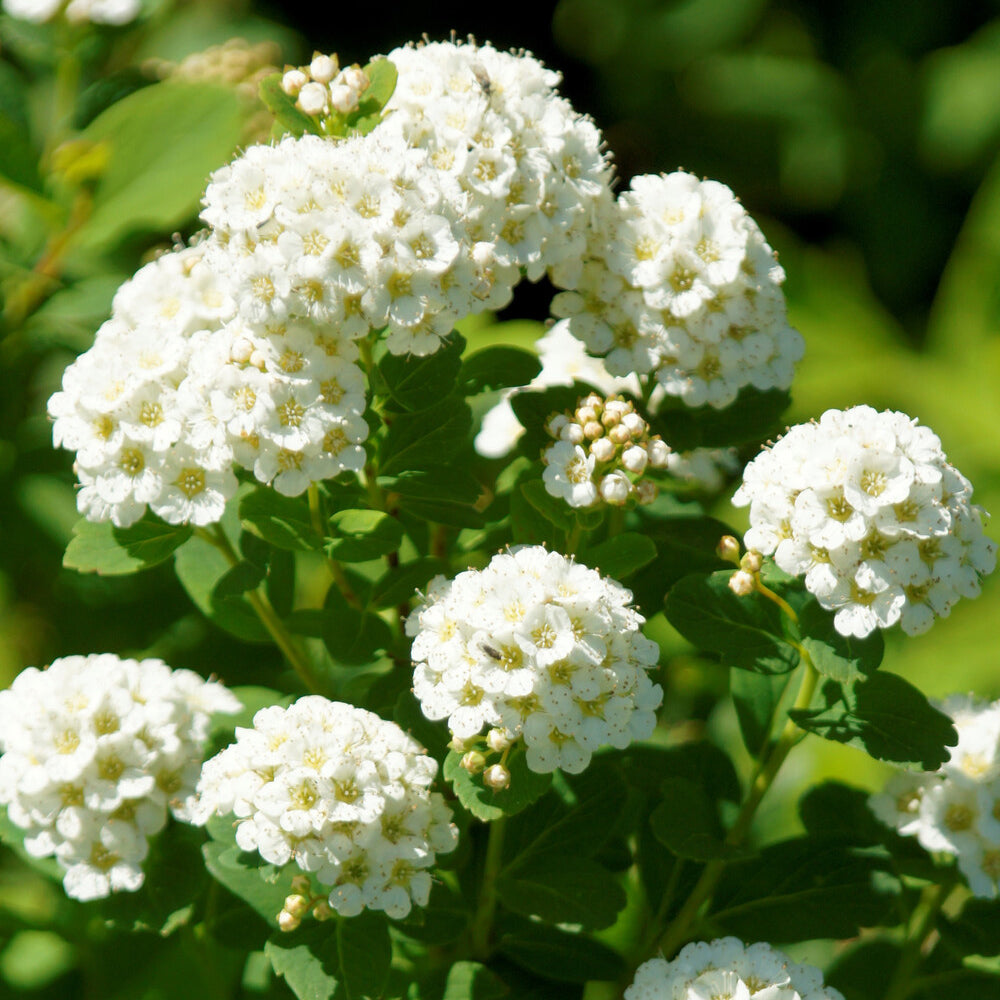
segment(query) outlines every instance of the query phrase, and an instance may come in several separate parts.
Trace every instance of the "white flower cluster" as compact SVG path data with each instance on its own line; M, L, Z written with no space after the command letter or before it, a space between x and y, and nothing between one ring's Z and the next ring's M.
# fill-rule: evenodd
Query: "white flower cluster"
M69 22L78 22L89 21L100 24L123 25L132 21L138 16L142 6L140 0L72 0L67 4L62 0L3 0L3 9L13 17L37 23L47 22L57 15L65 6L64 15Z
M431 886L429 870L438 854L454 849L458 834L441 794L428 791L438 767L400 727L360 708L308 695L287 708L272 706L256 712L252 729L237 728L237 741L203 765L193 820L204 824L212 814L235 814L238 822L236 841L244 851L258 851L266 861L281 866L291 861L330 888L329 905L343 916L357 915L365 908L384 911L392 918L404 917L414 904L426 906Z
M75 451L79 509L88 519L129 526L149 507L167 522L202 525L220 520L226 500L236 491L235 465L252 470L257 479L288 495L300 494L314 481L364 466L365 377L355 363L358 348L350 339L306 319L270 318L254 322L238 318L224 282L204 261L204 243L162 256L143 268L115 294L112 318L99 329L93 347L65 370L61 390L48 401L55 444Z
M658 436L650 436L648 423L634 410L633 404L618 397L606 399L593 394L581 399L574 411L556 415L548 421L547 430L556 441L541 454L544 465L543 481L548 494L564 499L570 507L588 507L600 502L621 507L632 497L642 504L651 503L659 493L656 484L642 476L648 468L663 470L668 464L670 449Z
M582 268L557 268L552 277L566 290L553 299L553 314L570 319L570 330L595 354L604 356L609 373L653 373L665 392L692 406L726 407L746 385L762 390L788 387L805 346L801 336L788 325L782 289L784 273L758 227L725 185L678 171L672 174L637 176L616 201L605 200L591 230L591 237Z
M140 865L148 853L148 838L165 826L168 809L177 819L188 820L212 712L238 712L241 703L220 684L206 681L189 670L172 670L160 660L122 660L113 653L59 658L44 670L28 668L0 696L0 800L13 824L26 831L25 848L34 857L54 856L65 870L64 885L68 895L81 900L101 898L118 891L136 891L145 879Z
M341 69L335 54L327 55L317 52L308 66L288 69L283 73L281 85L285 93L296 98L296 106L306 114L320 118L327 117L332 113L347 114L358 108L362 94L370 85L370 80L361 68L356 65Z
M795 963L786 955L766 943L760 942L747 946L733 936L708 942L689 943L671 962L657 957L638 967L633 983L624 992L624 1000L700 1000L706 998L733 1000L844 1000L839 991L824 985L822 971L814 967Z
M805 585L824 608L836 611L835 627L841 634L862 637L898 622L909 635L928 630L936 616L947 616L959 596L974 597L980 592L979 577L994 570L997 545L983 535L980 509L971 503L972 485L945 459L938 436L903 413L858 406L844 411L830 409L816 422L794 426L770 448L763 451L748 465L732 503L750 506L750 527L745 536L746 548L770 555L784 572L805 577Z
M953 720L958 734L958 743L950 752L949 760L937 771L920 773L900 771L891 777L882 792L869 798L870 807L879 819L905 836L915 836L925 849L954 856L973 893L978 897L996 898L1000 892L1000 700L988 704L972 696L952 696L937 707Z
M470 43L437 42L399 47L387 55L400 72L397 87L387 107L390 113L384 125L409 143L428 151L430 164L451 213L463 223L471 245L482 247L484 269L495 273L498 281L518 281L520 268L534 281L550 267L571 266L585 251L587 229L595 204L608 195L611 171L600 130L554 91L561 77L524 51L510 53Z
M599 746L623 748L652 734L663 689L651 682L647 672L658 664L659 647L641 634L644 618L630 606L632 594L618 583L541 546L526 546L496 555L485 569L465 571L449 582L441 576L432 581L423 602L406 621L407 634L413 637L414 691L428 719L445 719L457 741L471 741L489 725L488 743L499 747L523 736L529 769L543 774L559 768L575 774L584 769Z

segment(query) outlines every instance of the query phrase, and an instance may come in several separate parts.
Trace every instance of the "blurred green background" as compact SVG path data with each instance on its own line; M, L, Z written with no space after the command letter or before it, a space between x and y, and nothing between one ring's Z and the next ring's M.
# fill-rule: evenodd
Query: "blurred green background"
M561 0L556 4L473 4L379 5L367 22L344 23L341 5L200 2L152 4L149 20L122 33L99 31L80 87L87 99L73 124L85 128L113 98L151 85L150 58L177 60L234 36L279 42L281 62L300 63L316 48L355 62L421 35L444 38L449 30L531 50L565 75L564 92L603 128L622 177L682 167L729 184L757 219L786 267L790 317L806 338L807 352L794 385L789 423L858 403L901 409L937 431L951 461L974 483L977 502L1000 514L1000 2L851 0L837 4L780 0ZM66 253L38 312L0 343L0 685L26 666L71 653L107 650L160 656L207 673L238 656L248 683L280 668L269 648L242 644L202 620L165 565L133 578L103 579L64 571L60 561L76 517L69 455L52 451L45 405L67 363L87 346L108 311L114 288L175 229L192 233L203 180L175 177L176 217L120 230L115 244ZM101 981L83 973L81 952L48 929L68 904L47 885L10 863L0 869L0 937L7 923L22 929L0 953L0 996L110 996ZM950 618L915 640L890 634L886 664L934 696L969 690L1000 697L1000 581L991 578L978 601L962 601ZM58 67L52 32L29 30L4 18L0 113L22 123L36 152L44 155ZM6 295L33 268L66 221L69 194L50 209L22 187L0 183L0 278ZM681 641L662 631L674 659L669 673L677 720L690 716L725 740L733 723L724 710L704 719L725 684L725 676L690 659ZM790 781L800 785L830 774L862 783L880 780L865 757L851 750L823 746L792 761ZM501 319L545 320L550 292L543 284L523 289ZM115 992L115 996L171 996L142 977L144 992ZM712 511L741 528L724 495ZM216 155L219 166L237 142L236 133ZM13 111L11 86L25 92Z

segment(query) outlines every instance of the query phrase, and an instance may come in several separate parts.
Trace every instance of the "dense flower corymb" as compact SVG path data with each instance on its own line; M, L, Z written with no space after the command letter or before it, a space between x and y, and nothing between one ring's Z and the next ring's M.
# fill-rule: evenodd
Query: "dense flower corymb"
M945 853L956 857L958 866L976 897L996 898L1000 893L1000 701L987 703L970 696L953 696L937 707L954 720L959 742L950 751L950 759L935 772L923 773L900 771L891 778L882 792L871 797L868 802L878 818L905 836L915 836L928 851Z
M745 945L733 936L708 942L689 943L671 962L657 957L638 967L634 981L625 991L625 1000L750 1000L844 1000L838 991L823 984L822 972L814 967L795 963L786 955L764 942Z
M221 685L186 670L171 671L161 660L123 660L112 654L58 658L46 670L26 669L0 697L0 798L12 823L26 831L25 848L34 857L54 856L67 871L63 882L68 895L85 901L141 887L144 877L140 866L148 851L148 839L165 825L168 810L179 819L188 819L212 712L238 712L241 703Z
M784 572L805 577L805 584L823 607L836 611L835 626L841 634L861 637L899 622L906 633L917 634L932 626L935 616L946 616L960 596L978 596L981 576L994 570L997 544L983 535L981 509L971 503L972 485L947 461L937 436L903 413L858 406L845 411L829 410L816 422L795 426L745 468L743 482L732 500L737 506L750 505L750 527L745 536L746 547L770 555Z
M329 905L343 916L356 915L365 908L385 911L390 917L405 917L413 903L426 906L431 886L429 870L438 854L454 849L458 835L441 795L428 790L438 767L400 727L362 709L310 695L285 708L275 706L257 711L252 729L237 728L236 741L205 764L199 784L195 821L203 824L214 814L234 814L238 822L236 841L243 850L259 852L264 859L278 866L292 862L330 888Z
M643 617L630 606L632 594L619 584L566 557L535 545L496 555L484 570L468 570L451 581L432 580L423 604L407 620L407 633L413 637L414 691L428 719L446 719L457 740L474 739L486 726L505 734L504 743L523 737L529 769L542 773L562 769L573 773L583 771L595 750L607 744L619 748L651 735L663 690L651 682L647 673L658 661L659 647L640 633Z

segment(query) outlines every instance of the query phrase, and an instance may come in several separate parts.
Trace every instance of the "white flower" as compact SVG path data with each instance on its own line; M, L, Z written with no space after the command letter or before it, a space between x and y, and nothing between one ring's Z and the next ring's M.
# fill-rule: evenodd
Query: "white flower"
M821 971L815 967L794 963L787 955L762 942L745 945L733 936L708 942L697 942L686 945L672 961L656 958L645 962L637 969L633 983L624 991L625 1000L707 1000L717 998L732 1000L749 1000L754 997L770 1000L844 1000L839 991L824 985Z
M983 535L981 510L970 502L971 486L947 461L936 435L901 413L857 406L845 411L829 410L816 422L795 426L748 465L733 501L736 506L750 505L750 528L744 537L747 548L774 555L776 564L790 574L805 576L805 584L823 607L835 611L835 626L841 634L861 637L899 622L906 633L915 634L929 628L935 617L947 615L958 597L978 594L980 577L994 570L997 544Z
M454 737L468 741L487 727L503 729L509 741L523 738L529 767L542 773L560 768L574 773L585 769L595 749L608 744L620 748L651 735L663 691L647 677L659 658L658 646L640 634L644 619L630 606L631 594L612 580L561 555L531 545L496 555L485 569L465 571L448 583L441 577L431 583L422 605L407 619L407 634L413 636L414 690L428 719L446 718Z
M594 503L598 495L597 488L591 478L595 464L595 457L586 453L583 448L566 441L556 441L545 453L546 466L543 477L546 488L551 495L562 498L572 507L585 507Z
M138 889L143 880L141 864L148 851L147 839L165 825L168 809L175 817L187 820L212 712L237 712L240 702L221 685L184 670L171 671L161 660L123 660L111 654L59 658L43 671L27 668L0 697L0 799L13 823L25 831L25 848L36 857L54 856L67 871L63 884L70 897L86 900Z
M1000 701L988 703L971 696L952 696L937 707L953 720L958 734L958 744L950 750L949 759L936 772L923 773L899 772L890 778L883 791L869 798L869 805L879 819L905 836L915 836L925 849L954 856L974 895L994 899L1000 894Z
M357 915L363 909L384 910L391 918L405 917L413 904L426 905L430 889L429 872L437 854L454 849L458 835L441 795L429 791L437 766L398 726L362 709L310 695L287 707L264 708L255 715L252 729L236 729L237 741L203 765L193 821L203 825L211 815L233 813L238 821L236 839L242 850L257 851L268 862L281 866L291 861L330 888L329 904L343 916Z

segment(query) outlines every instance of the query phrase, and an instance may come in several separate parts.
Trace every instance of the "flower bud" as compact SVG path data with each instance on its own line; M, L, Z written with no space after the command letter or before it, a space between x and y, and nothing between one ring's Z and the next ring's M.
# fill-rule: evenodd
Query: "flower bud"
M564 413L560 413L553 416L547 423L546 428L549 434L556 439L560 437L563 430L569 423L569 419Z
M654 437L647 442L646 449L651 467L655 469L663 469L667 467L671 449L663 440L658 437Z
M724 535L720 539L716 547L716 553L721 560L739 565L740 547L738 540L733 535Z
M647 433L648 426L641 416L633 412L623 414L621 424L626 428L633 437L638 438Z
M355 110L359 103L359 95L357 91L350 87L343 84L332 84L329 89L331 106L338 112L342 114L347 114Z
M294 918L301 919L309 909L309 900L303 895L297 893L287 896L284 902L283 912L288 914Z
M303 86L310 81L307 75L298 69L292 69L285 72L282 78L281 85L282 89L288 96L297 97Z
M329 83L337 74L339 70L338 62L335 58L319 53L315 53L309 67L309 73L313 80L323 84Z
M583 428L584 437L590 440L594 440L604 435L604 427L596 420L591 420L586 423Z
M485 785L495 791L500 791L508 787L510 782L510 773L507 768L499 764L495 764L486 769L483 774L483 780Z
M636 474L641 474L645 469L648 462L648 456L646 450L637 444L629 447L623 452L621 460L624 467L629 471Z
M486 761L484 755L477 751L468 751L461 759L460 766L471 774L476 774L484 769Z
M621 506L625 504L632 490L632 484L624 473L616 471L604 476L599 485L600 495L605 502L612 505Z
M659 493L659 489L655 483L644 479L639 482L636 486L636 490L639 504L644 505L651 503L656 499Z
M301 918L292 914L283 909L277 916L277 920L279 928L282 932L291 932L297 929L301 923Z
M743 570L751 574L760 572L763 560L761 554L753 549L744 554L740 561L740 565Z
M598 415L596 410L593 406L581 405L576 411L575 417L580 424L585 425L598 419Z
M742 570L738 570L730 577L728 585L731 591L738 596L747 596L752 593L755 588L753 575Z
M341 82L359 94L370 86L370 79L359 66L355 65L346 68L341 75Z
M598 462L607 462L613 459L616 451L616 445L606 437L601 437L591 442L589 449Z
M312 914L315 919L319 921L324 921L330 919L333 915L333 911L328 902L324 901L317 902L312 910Z
M231 347L230 356L232 361L241 364L249 362L254 350L253 344L247 337L236 337Z
M310 878L306 875L300 874L293 878L291 884L292 891L297 894L304 895L310 895L312 887ZM285 903L286 909L288 906L288 900L286 899Z
M573 444L579 444L583 442L584 438L584 430L578 423L568 423L562 430L560 434L561 439L568 441Z
M624 444L630 441L630 434L626 426L621 423L609 429L608 436L615 444Z
M464 753L467 748L464 740L454 736L448 743L448 748L458 753Z
M621 419L621 412L616 408L612 408L610 401L608 405L601 417L601 421L605 427L613 427L620 423Z
M302 111L309 115L319 115L327 112L328 90L322 83L310 82L303 87L299 94L297 104Z
M513 739L512 734L507 730L494 728L487 733L486 740L487 744L492 751L500 753L506 750L512 745Z

